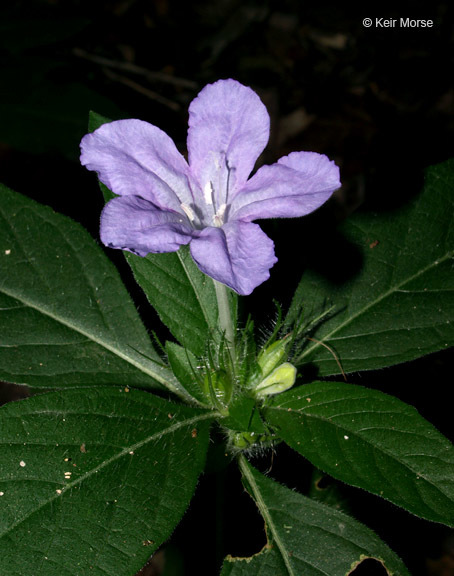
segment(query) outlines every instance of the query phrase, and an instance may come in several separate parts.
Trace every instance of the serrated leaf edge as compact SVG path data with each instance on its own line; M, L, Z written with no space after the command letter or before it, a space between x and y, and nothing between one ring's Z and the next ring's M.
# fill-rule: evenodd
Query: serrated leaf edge
M126 361L144 373L156 380L170 390L177 393L179 392L179 388L173 381L174 379L171 370L164 364L161 365L146 357L147 363L152 366L145 366L143 362L140 362L117 347L110 343L102 340L98 338L93 334L79 326L67 320L57 316L47 309L36 304L22 296L17 295L1 286L0 291L7 296L14 299L31 308L74 331L80 334Z
M410 474L422 479L431 486L445 498L450 499L450 497L444 493L442 489L427 478L425 474L419 472L412 468L410 463L398 459L386 449L382 447L377 447L368 440L360 435L361 430L357 431L352 430L342 425L333 422L332 419L324 418L317 415L311 414L307 417L322 421L333 426L338 430L341 436L343 432L347 432L349 436L355 436L360 441L365 443L375 452L381 452L392 460L408 470ZM354 486L360 488L382 497L405 509L409 512L419 517L420 515L397 503L387 497L386 498L380 493L371 491L369 488L365 489L360 483L348 483ZM274 410L288 414L288 410L280 406L270 406L268 410ZM341 415L364 414L364 410L359 412L346 412ZM303 413L306 407L296 410L292 410L292 413ZM450 464L438 456L431 455L431 458L437 458L446 464ZM417 410L411 406L405 405L414 413L419 414ZM323 469L324 472L335 476L335 473L331 470ZM386 413L399 415L402 413L397 411L387 411ZM447 524L446 520L442 522L448 526L454 526L454 523ZM409 434L409 432L401 430L397 430L397 432ZM381 428L377 426L367 428L368 430L372 428L377 429ZM331 402L324 402L323 405L332 403ZM321 470L324 466L317 465ZM419 436L427 437L425 435L419 434ZM311 406L307 406L307 409L310 410ZM426 505L432 510L432 506ZM420 517L428 518L425 515ZM442 523L441 519L437 521ZM429 520L434 521L431 517ZM340 481L343 479L339 477Z
M51 498L49 498L39 506L10 526L4 532L0 533L0 539L6 536L25 521L31 516L47 506L52 504L52 502L62 497L68 490L73 488L78 485L83 481L95 474L113 462L128 454L137 450L148 443L157 440L182 428L190 426L198 422L215 418L218 414L211 412L206 414L202 414L186 420L176 423L163 431L159 431L143 440L125 448L110 458L104 461L97 466L81 476L76 480L65 485L60 494L55 493Z
M350 316L342 323L335 328L329 333L320 338L318 342L315 342L307 347L295 360L295 364L300 364L302 360L311 354L328 341L333 341L337 339L331 337L347 326L352 322L372 308L383 300L397 292L401 291L402 287L447 260L454 257L454 251L451 251L431 264L410 277L406 278L403 282L394 286L386 292L382 293L380 297L375 299L355 314ZM336 340L341 340L347 337L340 337Z
M256 483L254 478L250 471L246 460L244 456L240 455L238 459L239 468L249 484L252 490L258 507L274 540L278 548L288 572L288 576L297 576L292 567L290 561L290 557L282 541L279 536L278 532L270 515L267 507L263 499L259 488ZM260 553L264 550L263 548Z

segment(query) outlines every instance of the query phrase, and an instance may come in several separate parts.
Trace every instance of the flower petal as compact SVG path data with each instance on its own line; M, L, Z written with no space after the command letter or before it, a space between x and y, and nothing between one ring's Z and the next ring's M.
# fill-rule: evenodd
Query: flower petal
M143 197L161 208L180 211L181 203L188 205L194 201L188 184L189 168L184 157L180 154L171 138L160 129L146 122L134 119L117 121L105 124L92 133L85 136L81 142L81 163L89 169L97 172L100 180L114 193L121 196L132 195Z
M260 168L235 198L230 208L228 219L250 221L261 218L300 217L313 211L323 204L340 185L338 166L324 155L312 152L295 152L280 159L277 164Z
M115 198L108 202L102 211L100 233L102 242L109 247L127 250L140 256L145 256L149 253L173 252L178 250L180 246L188 244L191 240L192 230L185 216L177 215L171 212L163 211L141 197L129 195Z
M232 200L237 190L241 188L251 172L258 157L268 142L269 134L269 116L265 107L256 93L251 89L229 78L207 85L192 102L189 109L188 153L191 170L198 181L201 191L209 189L211 184L215 192L215 200L217 207Z
M193 239L190 246L192 256L201 270L207 275L228 286L240 294L248 295L259 285L269 278L269 270L277 261L274 252L274 243L256 224L241 222L230 222L220 228L210 227L206 228L199 233L198 237Z

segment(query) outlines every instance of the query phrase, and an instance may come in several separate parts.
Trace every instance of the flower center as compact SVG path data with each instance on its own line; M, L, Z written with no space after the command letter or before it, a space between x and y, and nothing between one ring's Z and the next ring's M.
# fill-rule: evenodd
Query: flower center
M212 181L208 181L205 185L203 191L204 196L205 204L208 209L208 213L212 212L211 213L211 222L207 225L213 225L216 227L221 227L224 223L224 217L227 209L227 205L224 201L218 208L216 198L219 199L224 197L221 195L216 195L216 191ZM227 195L228 191L227 189L225 196L225 200L227 200Z
M214 214L213 219L214 226L219 227L221 227L224 223L224 217L227 206L224 202L219 208L219 210Z
M225 154L222 155L222 162L219 158L215 163L216 169L202 189L203 201L189 204L181 203L180 207L187 217L192 227L198 230L212 226L221 228L228 219L229 197L229 189L232 183L230 178L231 172L235 169L230 166Z

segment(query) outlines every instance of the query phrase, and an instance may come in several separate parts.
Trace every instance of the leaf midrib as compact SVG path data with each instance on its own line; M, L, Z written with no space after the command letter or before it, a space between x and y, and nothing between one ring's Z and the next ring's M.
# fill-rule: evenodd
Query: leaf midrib
M46 316L58 323L82 335L89 340L102 347L112 353L162 384L169 389L175 392L175 387L171 380L159 374L157 370L161 372L168 372L169 377L171 374L170 369L163 364L161 365L148 358L146 359L148 363L157 365L156 371L146 367L143 363L139 362L113 344L99 338L95 335L67 319L53 313L45 307L26 298L22 295L18 295L2 286L0 290L3 294L20 302L29 308L33 309Z
M174 424L165 429L127 447L82 475L76 480L65 485L60 494L55 493L53 496L45 501L39 506L18 520L2 533L0 533L0 539L9 534L30 517L44 508L50 505L57 499L63 497L68 490L82 483L83 481L97 473L104 468L124 456L128 455L132 451L134 452L148 443L152 442L176 431L182 428L191 426L195 423L205 420L212 419L219 415L216 413L211 412L206 414L202 414Z
M143 363L136 360L113 344L109 343L98 338L92 333L62 317L60 317L54 314L44 306L27 299L22 295L18 295L7 290L4 285L0 285L0 292L30 308L31 308L74 331L82 335L130 364L143 373L144 373L163 385L174 393L178 393L178 388L175 384L172 372L165 364L160 365L152 359L146 358L147 362L152 365L159 367L154 370L146 367ZM64 233L59 228L55 226L55 223L42 215L38 214L39 217L58 230L65 240L69 243ZM20 241L15 230L4 214L2 214L3 221L7 223L11 232L17 239L19 245L21 245ZM104 311L98 308L104 322ZM165 371L168 373L166 377L159 375ZM27 210L27 207L21 206L19 210ZM46 277L41 278L46 284ZM39 268L36 272L40 273ZM27 260L32 264L29 259Z
M416 475L438 491L447 499L451 500L450 496L446 494L435 484L428 480L424 474L411 468L410 464L397 459L397 457L384 448L375 446L370 440L364 438L356 431L332 421L329 418L314 414L305 415L308 417L316 419L314 420L319 420L326 424L334 426L340 433L344 432L348 432L350 436L356 436L360 441L365 443L373 449L383 453L392 460L405 468L411 473ZM288 414L288 410L280 407L270 407L269 410L281 411ZM304 410L292 410L293 414L297 413L301 414ZM418 456L416 453L410 456ZM432 511L434 511L432 507L429 506ZM445 464L447 462L442 460Z
M248 467L248 464L243 455L240 455L238 461L240 469L243 474L252 488L257 505L267 524L273 536L274 540L278 547L285 565L288 571L289 576L297 576L291 565L290 557L280 537L277 529L268 511L268 508L262 497L261 492L255 481L255 480Z
M398 291L404 286L450 258L454 257L454 251L446 253L445 255L413 275L407 278L399 284L397 284L387 291L383 293L377 298L356 313L349 317L330 332L322 337L319 343L316 342L307 347L296 360L296 364L300 362L306 357L316 350L331 338L338 332L350 324L359 317L378 304Z

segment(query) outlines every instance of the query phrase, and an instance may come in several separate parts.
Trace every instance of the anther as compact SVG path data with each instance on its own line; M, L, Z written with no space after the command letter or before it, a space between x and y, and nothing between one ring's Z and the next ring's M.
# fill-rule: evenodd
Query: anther
M205 202L208 206L213 204L212 193L212 183L208 181L205 185L204 190L203 190Z
M183 203L181 205L180 203L181 210L182 209L190 221L193 222L195 218L195 216L191 208Z

